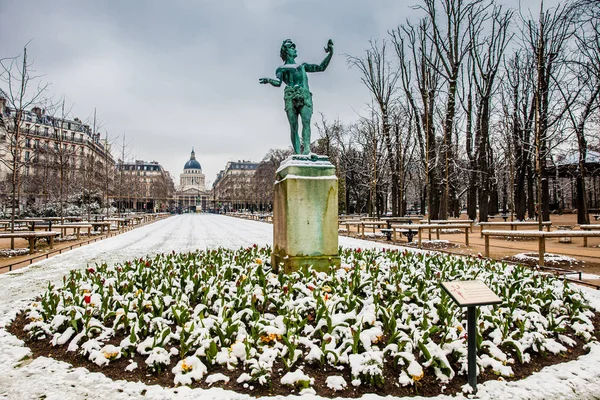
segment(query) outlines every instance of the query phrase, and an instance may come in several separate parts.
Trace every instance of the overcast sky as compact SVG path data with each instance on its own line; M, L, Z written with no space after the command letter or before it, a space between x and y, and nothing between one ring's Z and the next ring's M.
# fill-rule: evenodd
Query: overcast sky
M160 1L52 1L0 0L0 57L20 55L24 44L30 41L28 54L37 72L44 75L43 80L51 83L49 95L64 96L72 111L72 116L90 121L95 107L106 132L115 143L112 154L119 158L121 141L126 138L128 158L160 162L172 175L176 184L193 145L207 179L211 183L227 161L242 159L260 161L270 148L282 148L290 145L288 124L283 109L283 89L258 84L260 76L274 77L275 68L280 65L279 50L283 39L290 38L297 44L298 60L319 63L325 55L323 48L330 37L335 41L335 54L326 72L308 76L314 102L314 122L322 112L330 120L353 121L369 101L369 94L360 82L358 72L348 68L344 54L362 55L370 38L384 38L387 31L418 14L411 6L419 0L268 0ZM521 0L521 8L539 9L539 0ZM505 0L504 4L518 8L518 0ZM545 0L547 6L554 5L557 0Z

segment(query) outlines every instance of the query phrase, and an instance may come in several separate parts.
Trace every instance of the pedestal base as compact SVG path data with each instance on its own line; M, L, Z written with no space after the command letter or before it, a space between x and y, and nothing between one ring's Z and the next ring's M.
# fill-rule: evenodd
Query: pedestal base
M340 266L340 260L338 253L338 196L337 179L334 166L323 156L305 156L295 155L284 161L277 172L274 190L273 221L273 247L272 262L275 269L282 269L286 272L292 272L305 265L312 265L316 270L327 271L331 265Z

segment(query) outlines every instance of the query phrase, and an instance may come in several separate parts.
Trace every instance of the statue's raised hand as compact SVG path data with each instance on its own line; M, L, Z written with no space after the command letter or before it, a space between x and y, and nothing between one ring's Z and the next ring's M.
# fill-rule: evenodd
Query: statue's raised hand
M326 53L333 53L333 48L334 44L332 40L330 39L329 38L327 45L324 49Z
M259 78L259 83L264 84L269 84L270 82L270 78Z

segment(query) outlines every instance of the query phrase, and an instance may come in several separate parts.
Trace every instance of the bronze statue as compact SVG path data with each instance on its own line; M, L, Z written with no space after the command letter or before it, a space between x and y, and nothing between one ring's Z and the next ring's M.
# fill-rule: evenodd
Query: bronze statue
M276 69L276 79L266 78L260 78L259 82L263 84L270 84L276 87L280 86L283 81L286 85L284 92L284 97L285 109L290 126L292 146L295 154L310 154L310 145L311 129L310 122L313 111L312 96L309 89L308 83L307 72L320 72L325 71L330 61L333 54L333 41L330 39L325 47L326 57L320 64L310 64L306 63L296 64L295 60L297 56L296 46L289 38L283 41L280 51L280 56L285 64ZM302 122L302 149L298 132L298 116L300 115Z

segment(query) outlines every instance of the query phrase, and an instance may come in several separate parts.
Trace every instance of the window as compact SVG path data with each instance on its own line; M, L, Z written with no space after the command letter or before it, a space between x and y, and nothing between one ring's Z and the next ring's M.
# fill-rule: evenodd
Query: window
M30 148L31 146L31 139L29 138L27 138L25 142L25 146L26 148Z
M49 129L48 127L44 127L44 133L47 137L49 133Z
M26 151L25 154L25 161L29 161L30 159L30 151Z

